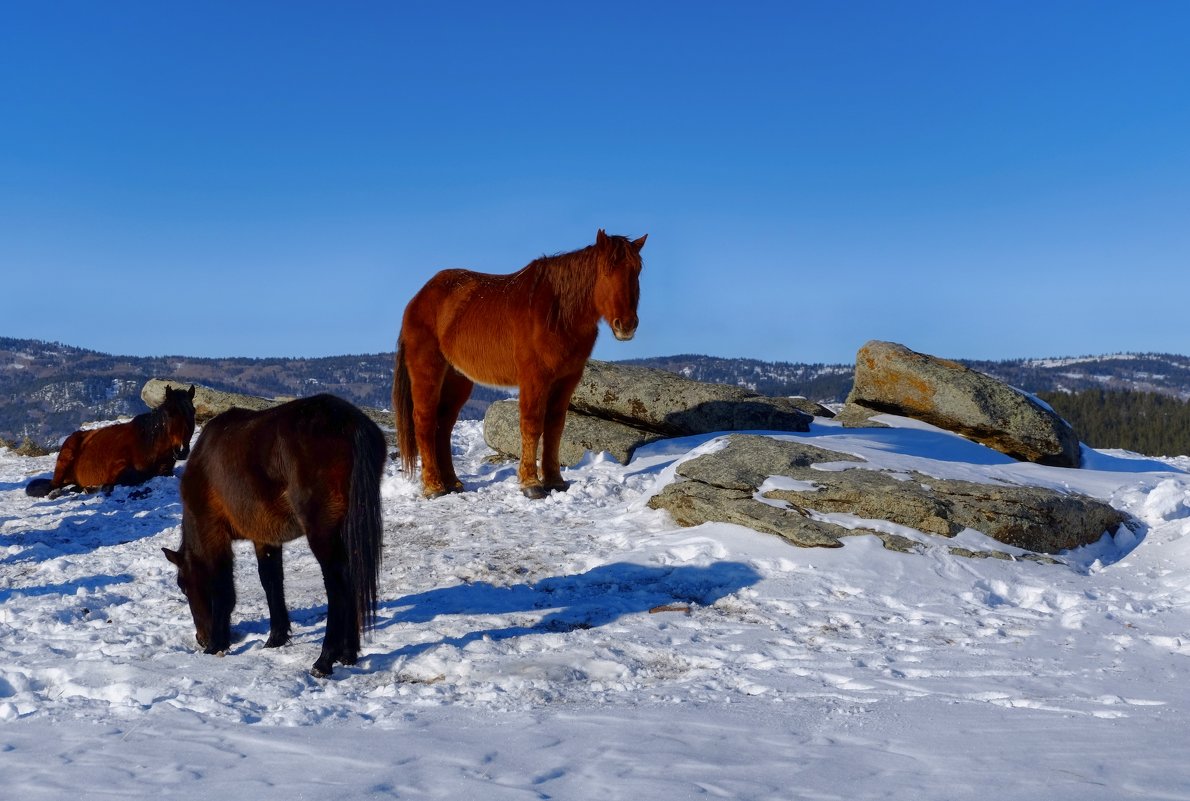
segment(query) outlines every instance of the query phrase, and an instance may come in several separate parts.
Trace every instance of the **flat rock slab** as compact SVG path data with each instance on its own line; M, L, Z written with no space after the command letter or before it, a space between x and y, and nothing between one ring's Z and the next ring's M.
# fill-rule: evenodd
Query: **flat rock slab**
M891 473L862 467L862 458L801 443L754 435L730 435L723 449L686 461L677 468L678 479L649 501L652 508L665 509L682 525L696 525L707 521L736 523L783 537L798 546L838 547L841 537L862 533L878 534L888 545L904 548L904 540L870 529L851 529L830 521L825 515L844 514L871 521L884 521L947 538L971 527L1002 543L1035 552L1053 553L1095 542L1127 520L1125 515L1108 505L1085 496L1036 487L936 479L919 474ZM769 477L784 477L797 482L798 489L769 489L761 493L760 489Z

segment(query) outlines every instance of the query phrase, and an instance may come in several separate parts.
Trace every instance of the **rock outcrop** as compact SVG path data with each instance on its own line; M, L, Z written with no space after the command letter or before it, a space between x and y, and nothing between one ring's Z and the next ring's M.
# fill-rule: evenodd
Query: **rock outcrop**
M572 397L560 448L560 459L563 465L575 465L587 451L606 452L621 463L628 463L637 447L663 438L724 431L762 430L807 432L813 416L831 417L833 413L820 405L803 399L760 396L741 387L693 381L663 370L590 360ZM504 455L520 457L519 413L516 400L493 402L484 418L484 437L488 445Z
M918 419L964 436L1014 458L1052 466L1078 467L1080 462L1080 442L1070 425L1040 401L999 381L952 361L918 353L893 342L869 341L857 353L854 386L838 419L848 426L874 425L868 419L882 412Z
M1039 488L936 479L917 474L896 474L862 467L863 460L854 455L824 450L804 443L751 435L731 435L723 449L683 462L677 469L678 479L649 501L652 508L665 509L683 526L710 521L735 523L780 536L799 546L838 547L840 538L859 533L876 534L890 547L909 551L918 546L910 539L891 532L892 526L879 526L883 521L927 533L949 538L967 528L975 529L1000 542L1031 551L1051 553L1095 542L1106 532L1112 532L1127 518L1109 505L1081 495ZM826 516L836 514L871 522L852 529ZM815 469L811 465L831 464L831 469ZM770 477L782 477L766 487Z

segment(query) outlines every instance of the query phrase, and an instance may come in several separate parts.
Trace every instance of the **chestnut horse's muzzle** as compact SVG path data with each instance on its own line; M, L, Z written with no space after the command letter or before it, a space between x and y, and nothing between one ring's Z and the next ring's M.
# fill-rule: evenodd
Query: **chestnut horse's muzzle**
M632 339L638 326L638 318L634 316L630 319L616 318L612 320L610 326L616 339L620 341L628 341Z

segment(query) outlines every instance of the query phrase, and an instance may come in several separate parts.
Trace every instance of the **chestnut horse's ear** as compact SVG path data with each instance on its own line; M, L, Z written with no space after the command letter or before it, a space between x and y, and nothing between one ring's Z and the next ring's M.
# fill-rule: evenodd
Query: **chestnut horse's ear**
M647 238L648 234L644 234L639 239L632 242L633 247L639 252L643 247Z
M181 566L181 557L179 552L163 547L162 549L168 561L179 567Z
M596 245L601 247L605 245L608 238L606 234L604 229L598 229L596 240Z

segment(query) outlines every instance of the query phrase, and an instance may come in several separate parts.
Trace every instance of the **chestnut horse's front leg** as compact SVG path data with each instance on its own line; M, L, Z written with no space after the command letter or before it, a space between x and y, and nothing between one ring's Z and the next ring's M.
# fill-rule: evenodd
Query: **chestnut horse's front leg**
M565 491L569 485L561 476L559 451L561 437L564 429L569 401L582 376L581 370L576 375L559 378L552 386L545 410L542 440L541 469L543 484L547 490Z
M547 399L542 386L538 382L522 380L520 387L519 404L521 439L521 455L518 470L518 476L522 493L532 499L540 499L547 495L548 491L542 484L537 465L538 447L543 431Z

